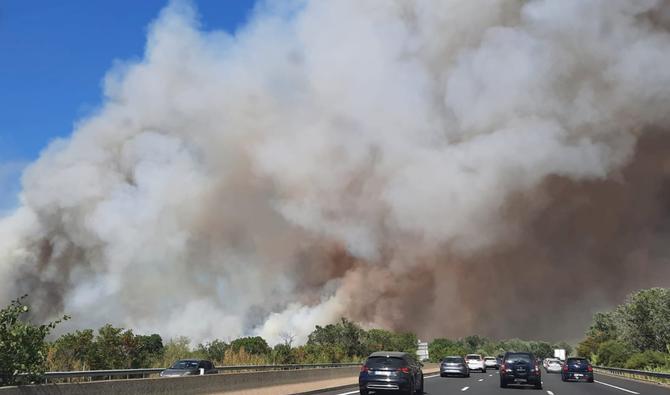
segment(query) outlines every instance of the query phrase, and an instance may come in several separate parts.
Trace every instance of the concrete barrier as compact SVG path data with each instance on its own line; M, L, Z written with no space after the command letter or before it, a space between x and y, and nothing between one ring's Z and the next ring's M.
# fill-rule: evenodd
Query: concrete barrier
M0 388L0 395L81 395L98 394L102 395L113 394L213 394L228 392L243 391L258 388L336 379L355 376L359 371L359 367L343 367L341 368L325 368L277 371L253 372L167 378L157 378L103 381L94 382L33 385Z

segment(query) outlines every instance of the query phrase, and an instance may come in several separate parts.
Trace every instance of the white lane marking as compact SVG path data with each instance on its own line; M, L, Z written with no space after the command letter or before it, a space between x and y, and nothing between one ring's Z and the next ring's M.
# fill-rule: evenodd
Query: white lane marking
M485 380L483 379L479 379L478 382L482 382Z
M551 391L547 391L547 394L549 395L553 395L555 394Z
M359 392L359 390L355 390L357 391L353 391L337 394L340 395L345 395L358 394Z
M436 375L424 376L424 379L428 379L437 377L441 377L440 376L439 374L434 374Z
M462 391L466 391L471 387L465 386L467 387L464 387L460 390Z
M490 374L489 373L489 377L492 377L494 375Z
M620 387L607 383L596 380L594 380L596 383L611 387L628 393L639 395L639 392L637 392Z

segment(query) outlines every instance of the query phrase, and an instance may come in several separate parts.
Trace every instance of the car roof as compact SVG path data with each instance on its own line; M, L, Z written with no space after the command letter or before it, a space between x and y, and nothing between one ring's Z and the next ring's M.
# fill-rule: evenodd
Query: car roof
M454 355L445 357L446 358L462 358L460 359L464 358L461 356Z
M368 357L399 357L403 358L407 356L408 354L404 352L384 351L377 351L379 352L374 352Z

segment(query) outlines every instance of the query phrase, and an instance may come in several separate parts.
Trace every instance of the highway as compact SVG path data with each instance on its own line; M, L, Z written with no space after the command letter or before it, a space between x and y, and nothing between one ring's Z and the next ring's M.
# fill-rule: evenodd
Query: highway
M532 393L546 395L653 395L670 395L670 387L665 387L628 380L597 374L595 376L595 383L578 382L562 382L559 374L546 374L543 370L543 390L536 390L531 387L511 387L504 389L499 387L498 371L490 370L486 373L471 373L470 378L461 378L453 377L443 378L438 375L426 375L425 382L425 394L453 394L476 395L507 394L511 395ZM318 393L324 395L353 395L358 393L357 388L353 387L349 389L341 389L337 391L326 391Z

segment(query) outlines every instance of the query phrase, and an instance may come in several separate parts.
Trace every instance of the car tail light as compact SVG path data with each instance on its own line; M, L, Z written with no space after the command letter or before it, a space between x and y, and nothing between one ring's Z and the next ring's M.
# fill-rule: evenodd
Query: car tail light
M403 373L409 373L410 371L408 367L402 367L397 370Z
M587 368L588 372L593 372L593 369L591 365L587 365L589 366Z
M568 371L568 367L567 363L563 365L563 371L567 371L566 372Z
M368 372L369 370L369 368L367 366L363 365L360 370L362 372Z

